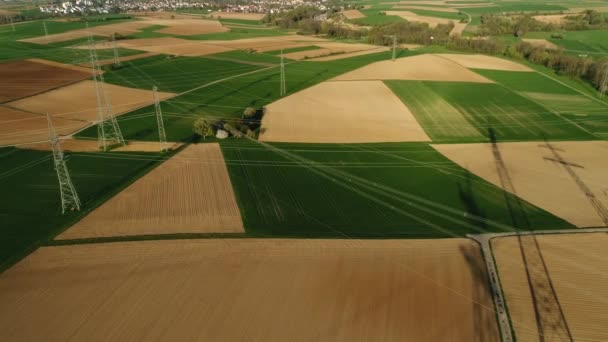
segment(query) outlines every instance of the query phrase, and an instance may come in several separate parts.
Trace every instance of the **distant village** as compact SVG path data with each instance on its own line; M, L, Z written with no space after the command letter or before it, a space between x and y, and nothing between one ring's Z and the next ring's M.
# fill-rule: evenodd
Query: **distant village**
M206 10L210 12L220 10L227 12L248 13L275 13L285 11L305 4L319 8L321 10L327 10L326 4L327 0L254 0L247 4L230 4L223 2L169 1L140 1L118 0L73 0L71 1L58 1L39 7L42 13L54 15L79 15L123 13L133 12L164 11L173 11L183 9L194 9L203 11Z

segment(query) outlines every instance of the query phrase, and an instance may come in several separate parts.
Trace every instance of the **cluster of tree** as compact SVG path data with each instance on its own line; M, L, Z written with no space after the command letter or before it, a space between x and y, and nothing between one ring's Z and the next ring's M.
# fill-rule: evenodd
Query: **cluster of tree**
M446 46L453 50L458 50L470 52L474 52L488 54L503 54L508 48L504 41L493 38L493 37L485 39L483 38L474 39L464 38L457 36L453 36L447 41Z
M249 107L245 109L241 118L237 118L225 120L214 120L207 118L200 118L194 121L193 126L193 132L204 139L211 136L215 136L218 131L222 130L237 138L241 138L246 137L255 139L259 130L264 111L263 109L259 110L252 107Z
M283 28L288 29L295 29L299 28L299 23L304 20L313 20L317 16L324 12L313 6L302 6L293 9L289 11L273 14L265 16L262 20L263 22Z
M579 30L584 30L599 29L608 27L608 16L600 12L593 10L586 10L580 15L566 16L561 28L572 31Z
M533 18L530 14L516 15L485 14L481 16L481 24L478 30L478 34L484 36L489 36L511 34L515 36L520 37L531 31L551 31L557 28L555 24L541 22Z
M379 45L388 45L392 44L392 39L390 36L396 35L398 43L431 44L445 44L449 39L449 35L454 26L454 23L437 25L436 27L432 28L426 23L402 21L374 27L370 29L367 38L369 43Z
M563 22L559 23L549 23L538 21L530 14L485 14L481 16L481 24L478 30L478 35L485 36L511 34L520 38L528 32L537 31L552 31L560 29L569 30L585 30L605 28L608 27L608 17L602 13L592 10L586 10L581 14L565 16Z
M588 81L595 87L599 89L602 85L604 79L608 74L608 58L594 60L588 57L582 57L566 54L561 50L548 50L543 47L524 42L518 42L514 47L504 54L510 57L518 57L523 58L533 63L545 66L554 70L560 74L581 78Z
M330 37L344 39L360 39L367 34L366 29L354 29L340 23L325 21L320 21L312 19L306 19L299 22L297 26L299 34L314 35L322 34Z

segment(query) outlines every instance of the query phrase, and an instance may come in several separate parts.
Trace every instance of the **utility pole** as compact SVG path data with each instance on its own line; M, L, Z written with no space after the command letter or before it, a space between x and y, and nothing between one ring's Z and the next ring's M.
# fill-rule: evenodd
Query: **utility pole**
M394 62L396 59L396 54L397 40L397 36L395 35L385 35L385 37L389 37L392 38L392 61Z
M117 47L116 38L116 34L115 32L112 36L113 42L113 48L114 60L114 64L113 64L115 69L119 68L121 65L120 59Z
M160 100L158 96L158 89L155 85L153 89L153 94L155 106L156 116L158 128L160 147L161 152L165 150L165 146L167 141L163 118L162 115L162 110L160 104Z
M48 31L46 23L46 19L45 21L44 19L43 24L45 36L45 40L49 41L48 40Z
M286 94L286 90L285 71L284 64L283 49L281 49L280 71L280 96L284 96Z
M15 31L15 26L11 16L9 15L6 16L8 22L11 24L12 30L14 33Z
M119 144L124 146L125 142L115 116L114 116L110 100L107 95L104 89L104 79L98 62L95 44L92 36L89 32L89 46L91 65L95 87L97 103L98 119L98 146L106 152L112 144Z
M76 210L80 210L80 206L81 204L77 193L71 179L60 143L54 128L50 115L47 112L47 117L49 133L50 143L53 153L54 167L57 174L59 184L62 209L62 214L65 214L66 209L71 211Z

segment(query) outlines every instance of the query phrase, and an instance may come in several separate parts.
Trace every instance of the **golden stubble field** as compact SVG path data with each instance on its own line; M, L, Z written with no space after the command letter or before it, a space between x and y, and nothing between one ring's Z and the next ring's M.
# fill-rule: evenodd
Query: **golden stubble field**
M219 145L215 143L190 145L171 158L160 165L93 211L60 235L57 239L73 239L103 237L185 233L236 233L244 231L241 218L225 163Z
M409 110L391 90L382 81L354 81L336 82L324 82L279 100L267 106L263 120L259 141L322 143L351 143L417 141L431 141Z
M492 81L446 58L430 54L424 54L415 56L397 59L394 61L384 61L376 62L355 70L346 73L336 77L332 80L348 81L357 80L416 80L439 81L469 82L486 83L493 83Z
M553 286L574 341L608 341L608 298L606 286L608 282L608 267L606 261L608 254L608 233L581 233L579 234L562 234L538 235L537 239ZM517 237L493 238L492 245L497 264L501 282L517 338L517 341L540 341L536 324L534 307Z
M0 276L0 339L6 341L44 340L49 342L72 340L103 341L346 341L419 341L487 342L500 341L479 247L468 239L423 240L311 240L203 239L112 243L41 248Z

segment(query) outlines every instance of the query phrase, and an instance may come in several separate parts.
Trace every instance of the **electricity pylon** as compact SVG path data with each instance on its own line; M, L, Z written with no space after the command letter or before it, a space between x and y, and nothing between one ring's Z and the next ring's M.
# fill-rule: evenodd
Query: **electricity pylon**
M114 68L119 68L121 65L120 59L117 47L116 39L116 35L115 32L112 36L113 42L113 46L114 64Z
M6 17L8 22L11 24L12 30L14 33L15 31L15 26L11 16L7 15Z
M47 117L50 143L53 153L54 165L57 175L59 184L62 209L62 214L64 214L66 210L80 210L80 206L81 204L77 193L71 179L60 143L54 128L50 115L47 112Z
M153 94L155 106L156 116L158 128L159 139L161 152L165 150L165 146L167 141L163 118L162 115L162 110L160 104L160 100L158 94L158 89L155 85L153 89Z
M46 21L43 21L43 24L45 36L45 40L48 40L48 31L46 23Z
M97 101L98 121L98 146L105 151L112 145L117 144L125 145L125 142L115 116L114 116L111 103L104 89L104 79L98 62L95 44L92 36L89 32L89 46L91 65L95 87Z
M283 49L281 49L280 71L280 96L284 96L286 94L286 90L285 71L284 64Z
M392 39L392 61L394 62L396 59L396 52L397 40L397 36L395 35L387 35L384 37L391 37Z

